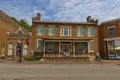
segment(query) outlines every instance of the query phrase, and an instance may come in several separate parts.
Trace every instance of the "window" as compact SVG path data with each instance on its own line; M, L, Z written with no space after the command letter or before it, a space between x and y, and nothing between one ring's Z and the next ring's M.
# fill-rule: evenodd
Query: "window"
M88 44L89 53L90 52L94 52L94 46L93 41L89 41Z
M37 28L37 33L38 35L42 35L46 32L45 31L44 25L38 25Z
M110 37L113 37L114 35L114 27L109 27L109 31Z
M40 39L41 40L36 40L35 43L35 49L36 51L40 51L40 52L44 51L44 41Z
M76 42L75 45L76 49L76 53L85 53L86 49L86 42Z
M47 42L46 45L46 51L49 52L55 52L56 48L56 43L52 42Z
M76 27L76 32L77 36L83 36L84 32L84 31L83 27Z
M48 35L55 35L56 33L56 31L54 30L56 30L54 25L49 25L49 28Z
M26 44L24 44L24 50L23 55L27 55L28 53L28 45Z
M8 55L12 55L13 53L13 43L9 43L8 48Z
M87 27L87 36L94 36L94 28L92 27Z
M61 27L61 36L71 36L71 27L67 26L63 27Z

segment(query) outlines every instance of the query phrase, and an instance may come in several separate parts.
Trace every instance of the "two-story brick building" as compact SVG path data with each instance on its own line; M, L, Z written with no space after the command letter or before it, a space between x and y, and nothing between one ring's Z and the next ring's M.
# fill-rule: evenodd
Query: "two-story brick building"
M116 19L115 19L103 22L101 24L99 27L100 41L99 39L100 43L100 53L102 58L105 59L120 59L120 18Z
M96 53L99 52L98 34L98 20L91 19L91 16L88 16L87 18L87 22L76 22L58 21L43 21L39 18L41 18L41 16L38 12L37 16L32 18L32 50L36 53L40 53L38 54L44 57L44 58L53 57L58 59L59 58L65 57L76 58L86 57L95 56Z
M22 53L23 56L28 56L30 52L30 44L28 47L28 43L30 42L26 41L29 39L27 38L31 36L31 33L22 27L18 24L6 14L2 11L0 9L0 55L10 57L15 57L20 53Z

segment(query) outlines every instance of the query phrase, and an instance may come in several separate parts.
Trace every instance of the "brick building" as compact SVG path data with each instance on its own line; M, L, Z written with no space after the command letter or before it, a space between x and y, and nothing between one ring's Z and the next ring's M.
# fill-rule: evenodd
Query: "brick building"
M41 56L45 59L53 58L56 59L61 59L65 57L69 57L70 59L74 58L78 59L85 58L85 57L90 58L94 56L95 58L95 55L98 51L99 53L98 34L98 20L91 19L91 16L88 16L87 18L87 22L76 22L58 21L43 21L39 18L41 18L41 16L38 12L37 16L32 18L32 41L31 45L32 49L37 55Z
M105 59L120 59L120 17L119 19L115 19L107 21L101 23L99 27L100 41L99 39L100 43L100 53L102 58Z
M19 25L6 14L2 11L0 9L0 55L4 55L8 57L15 57L20 53L22 53L23 56L27 56L30 54L28 54L30 50L30 46L27 46L29 45L25 43L27 42L28 44L28 37L32 36L31 35L30 32L25 29Z

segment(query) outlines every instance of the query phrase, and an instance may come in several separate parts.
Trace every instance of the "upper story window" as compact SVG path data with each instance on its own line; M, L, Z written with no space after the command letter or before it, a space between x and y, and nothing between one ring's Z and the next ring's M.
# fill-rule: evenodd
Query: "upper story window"
M94 27L87 27L87 36L94 36Z
M109 33L110 37L113 37L114 35L114 26L108 27L109 29Z
M61 31L61 36L71 36L71 27L69 26L62 26L61 29L60 33Z
M56 33L56 29L54 25L49 25L48 27L49 31L48 29L48 35L55 35Z
M38 35L43 35L45 33L45 29L44 25L39 25L37 26L37 30L36 30Z
M79 36L83 36L84 32L84 31L83 27L79 26L77 26L76 29L76 35Z

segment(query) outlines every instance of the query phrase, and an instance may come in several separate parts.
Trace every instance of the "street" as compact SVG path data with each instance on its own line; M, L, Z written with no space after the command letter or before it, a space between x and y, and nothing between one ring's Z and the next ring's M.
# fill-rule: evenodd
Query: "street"
M0 80L120 80L120 65L112 64L85 64L87 63L79 64L37 64L39 63L35 64L31 64L17 63L0 63Z

